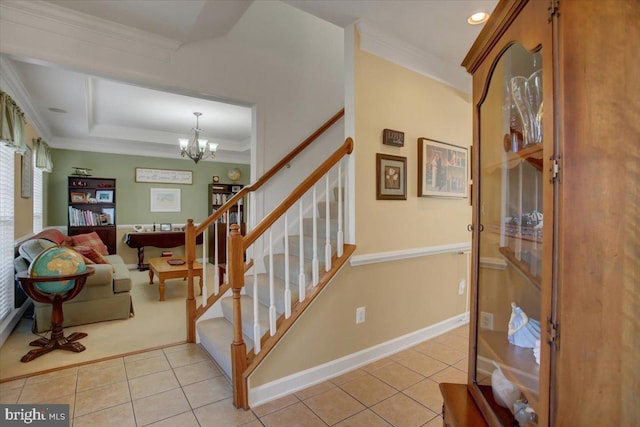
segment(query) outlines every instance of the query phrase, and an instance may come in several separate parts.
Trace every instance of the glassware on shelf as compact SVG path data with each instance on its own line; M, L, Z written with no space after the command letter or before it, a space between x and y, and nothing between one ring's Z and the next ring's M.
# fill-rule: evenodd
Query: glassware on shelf
M536 71L527 78L520 76L511 77L510 84L512 99L516 107L523 126L524 145L538 144L542 142L542 114L543 110L542 93L542 69Z

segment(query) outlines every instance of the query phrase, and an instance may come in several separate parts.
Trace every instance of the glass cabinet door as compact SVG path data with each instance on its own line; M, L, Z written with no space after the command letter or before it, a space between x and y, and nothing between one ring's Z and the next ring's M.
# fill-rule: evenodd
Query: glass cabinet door
M477 347L474 380L501 425L512 425L514 417L522 425L536 425L536 413L538 409L540 380L539 367L541 324L541 291L543 235L545 208L543 204L543 97L542 50L529 51L516 42L504 51L492 73L486 96L480 107L479 180L480 187L478 205L481 228L478 234L477 305Z

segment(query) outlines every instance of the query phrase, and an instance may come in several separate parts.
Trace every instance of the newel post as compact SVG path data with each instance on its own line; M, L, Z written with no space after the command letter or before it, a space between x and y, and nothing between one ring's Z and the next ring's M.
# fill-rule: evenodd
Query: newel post
M247 385L243 375L247 367L247 354L246 345L243 340L241 312L241 292L244 282L243 238L240 232L240 227L237 223L230 226L230 233L228 243L229 247L227 264L229 279L233 294L233 316L234 338L231 348L232 365L233 385L233 393L234 405L238 408L248 409L247 389Z
M188 294L186 302L187 326L187 342L195 343L195 332L195 324L196 302L194 295L193 282L193 266L195 259L196 242L195 229L193 219L188 219L185 231L185 246L187 265L188 269L187 276L187 288Z

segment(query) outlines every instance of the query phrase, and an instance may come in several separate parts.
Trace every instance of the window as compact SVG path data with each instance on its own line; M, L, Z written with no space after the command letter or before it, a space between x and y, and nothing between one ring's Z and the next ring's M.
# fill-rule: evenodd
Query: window
M32 177L33 185L33 193L32 197L33 203L33 232L36 233L42 231L43 227L43 171L36 167L36 156L33 156L33 173Z
M14 166L15 161L13 150L0 143L0 322L5 319L12 309L14 296L14 271L13 267L14 249Z

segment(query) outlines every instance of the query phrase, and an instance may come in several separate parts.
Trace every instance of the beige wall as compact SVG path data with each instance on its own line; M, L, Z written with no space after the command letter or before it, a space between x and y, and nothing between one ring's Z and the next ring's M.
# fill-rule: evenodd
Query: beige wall
M15 154L15 164L14 169L15 173L14 180L15 185L14 202L14 210L15 214L14 221L14 238L18 239L33 233L33 196L29 198L22 198L21 194L22 162L22 156ZM32 139L40 137L27 121L27 123L24 128L24 133L23 137L26 144L32 148L33 146Z
M392 63L356 49L355 58L355 94L356 233L357 255L416 248L445 244L470 242L470 235L465 229L471 218L469 201L417 197L417 138L426 137L466 147L472 140L472 108L467 96L449 87ZM347 265L251 377L251 386L255 387L416 331L466 312L466 295L458 295L458 282L466 277L466 255L444 254L352 267ZM406 201L377 201L375 191L375 156L377 152L406 156L408 169L408 196ZM388 128L405 132L405 145L402 149L381 144L383 128ZM365 306L366 322L355 325L355 309Z

